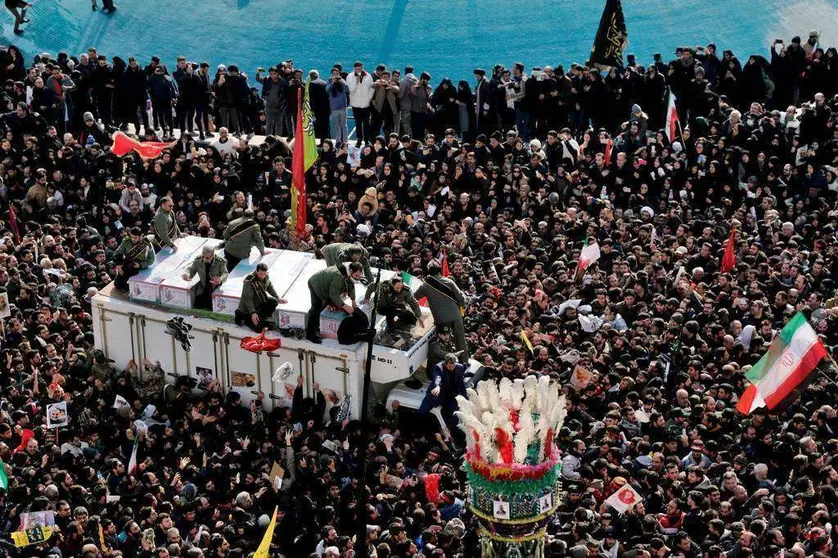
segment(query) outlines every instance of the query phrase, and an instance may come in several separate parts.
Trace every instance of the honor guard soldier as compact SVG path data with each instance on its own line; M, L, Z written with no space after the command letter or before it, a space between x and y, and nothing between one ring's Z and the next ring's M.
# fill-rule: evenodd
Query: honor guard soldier
M252 209L245 209L242 216L231 221L225 229L223 233L225 260L226 258L227 271L234 269L239 262L248 258L254 245L263 257L265 253L264 242L259 224L254 219L254 213Z

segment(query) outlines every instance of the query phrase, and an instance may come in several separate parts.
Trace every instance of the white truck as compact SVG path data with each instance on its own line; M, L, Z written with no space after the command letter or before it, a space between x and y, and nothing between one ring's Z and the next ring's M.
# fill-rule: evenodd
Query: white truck
M302 376L304 396L313 396L313 384L318 383L322 390L333 390L340 401L349 396L350 417L360 418L367 344L340 345L335 339L324 338L322 345L270 331L267 337L280 339L281 347L272 352L254 353L240 347L242 339L257 334L232 322L230 305L237 304L237 294L228 287L241 284L240 280L262 260L256 250L232 271L228 283L213 300L214 312L191 310L192 288L197 281L185 282L180 277L206 241L215 248L218 242L188 237L179 240L177 253L161 251L151 269L129 281L129 294L118 292L111 283L92 299L95 345L119 367L125 368L132 359L141 367L144 359L162 364L168 382L173 382L171 374L195 378L200 385L217 379L225 393L236 390L244 401L252 401L261 390L266 396L262 404L269 410L275 406L290 405L298 376ZM385 332L382 317L377 322L378 335L374 345L371 372L371 392L378 401L385 402L391 389L398 384L399 402L405 408L418 408L428 383L412 389L403 383L421 369L423 378L430 338L434 331L433 320L425 308L425 327L418 324L409 333ZM307 254L288 251L268 251L264 257L269 264L269 274L278 291L289 302L277 308L276 324L303 327L310 302L306 280L316 271L325 267L325 263ZM190 351L167 332L167 321L180 314L191 327ZM285 362L292 363L293 373L274 380L275 371ZM366 287L358 283L356 298L362 301ZM382 281L392 276L393 272L381 271ZM167 272L155 273L153 267L159 267ZM170 296L173 289L181 294Z

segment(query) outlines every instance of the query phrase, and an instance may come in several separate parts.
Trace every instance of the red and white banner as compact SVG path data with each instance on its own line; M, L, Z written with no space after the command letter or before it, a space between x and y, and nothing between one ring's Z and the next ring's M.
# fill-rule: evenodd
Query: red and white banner
M668 94L668 98L666 118L666 126L665 131L670 142L673 142L678 135L679 120L676 105L676 98L670 89Z

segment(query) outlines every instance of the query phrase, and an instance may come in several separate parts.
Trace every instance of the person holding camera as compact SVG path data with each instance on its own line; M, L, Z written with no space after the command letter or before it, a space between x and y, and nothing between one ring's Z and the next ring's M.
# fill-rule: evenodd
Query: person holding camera
M372 144L373 134L370 124L370 107L374 93L373 88L373 79L371 75L364 70L362 61L355 61L353 72L348 75L346 79L346 84L349 91L350 103L353 110L353 114L356 124L356 136L357 138L356 147L360 147L362 141Z
M331 72L329 82L326 86L326 90L329 97L331 120L331 135L338 145L345 144L348 140L347 109L349 102L349 91L338 67L334 67Z
M388 135L394 131L394 126L395 118L399 111L398 100L399 89L398 82L394 83L391 77L391 73L384 68L380 73L374 84L374 93L372 103L374 111L374 122L372 128L374 134L378 134L383 123L384 134Z
M429 107L429 103L432 92L429 83L432 77L427 72L423 72L420 76L418 82L411 86L409 93L409 97L411 116L411 129L413 138L423 139L425 134L425 124Z

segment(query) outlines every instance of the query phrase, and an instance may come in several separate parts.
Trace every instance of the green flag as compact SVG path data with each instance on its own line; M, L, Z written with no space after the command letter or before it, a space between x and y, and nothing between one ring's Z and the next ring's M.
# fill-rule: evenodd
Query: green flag
M304 170L307 171L316 161L318 157L317 147L314 129L314 117L310 101L310 85L311 77L305 83L302 111L302 119L303 129L302 136L299 130L296 131L297 138L302 137L305 149L304 154Z
M0 488L5 489L3 490L8 490L8 484L9 486L8 478L5 467L5 463L0 458Z

